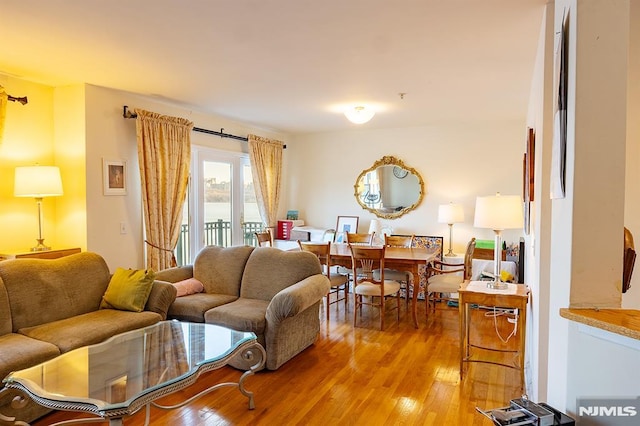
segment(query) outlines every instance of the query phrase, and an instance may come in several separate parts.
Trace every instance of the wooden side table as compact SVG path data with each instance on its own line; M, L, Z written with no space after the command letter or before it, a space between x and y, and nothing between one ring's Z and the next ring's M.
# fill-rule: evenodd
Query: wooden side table
M3 260L23 258L53 259L54 259L82 252L80 248L69 248L65 249L61 249L42 251L29 251L19 252L7 254L0 254L0 261Z
M463 283L459 291L460 337L460 378L463 379L465 363L474 362L494 364L520 370L521 387L524 388L524 367L526 320L526 311L529 295L529 288L523 284L509 284L509 290L493 290L486 287L486 281L472 281ZM518 348L514 350L505 350L492 347L484 347L470 343L470 314L469 310L471 304L483 306L490 306L514 309L518 309L517 331L518 337ZM492 351L517 353L518 361L516 365L484 360L478 357L473 358L471 354L471 347Z

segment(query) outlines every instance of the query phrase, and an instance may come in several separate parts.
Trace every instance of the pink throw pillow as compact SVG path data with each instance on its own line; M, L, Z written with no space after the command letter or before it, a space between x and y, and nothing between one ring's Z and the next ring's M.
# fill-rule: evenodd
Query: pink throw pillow
M198 280L194 278L190 278L185 280L173 283L174 287L176 287L177 291L177 297L179 297L197 293L203 292L204 288L203 284Z

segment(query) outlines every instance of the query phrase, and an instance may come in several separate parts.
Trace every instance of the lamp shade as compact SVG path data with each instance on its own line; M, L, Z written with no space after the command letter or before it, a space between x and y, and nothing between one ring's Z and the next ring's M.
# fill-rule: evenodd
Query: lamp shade
M523 226L523 202L520 196L505 196L498 194L494 196L489 196L477 197L476 202L474 222L474 227L492 229L497 231L507 229L519 228Z
M463 210L462 205L458 204L450 203L448 204L444 204L439 206L438 211L438 222L450 224L464 222L464 214Z
M372 219L370 223L369 230L369 234L375 233L373 239L373 244L383 244L384 242L383 228L382 225L379 220L375 219Z
M355 124L363 124L371 120L375 114L375 111L371 107L361 106L356 106L345 110L344 113L348 120Z
M370 223L369 230L369 234L374 233L374 232L379 235L381 231L382 227L380 223L377 219L372 219Z
M14 195L17 197L30 197L39 198L53 196L59 196L63 194L62 182L59 168L54 166L27 166L25 167L16 167L15 174Z

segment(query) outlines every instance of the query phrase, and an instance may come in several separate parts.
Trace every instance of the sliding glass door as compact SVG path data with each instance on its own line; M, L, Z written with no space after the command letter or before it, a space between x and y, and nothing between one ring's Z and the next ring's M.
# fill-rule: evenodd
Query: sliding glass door
M254 232L262 230L263 226L258 210L252 179L251 168L247 154L225 152L203 147L194 147L192 154L191 178L188 199L185 203L183 218L183 232L177 250L178 264L192 263L194 257L204 246L213 245L224 247L235 245L255 245Z
M236 233L231 231L235 228L233 217L235 211L232 207L234 194L232 190L232 186L235 180L233 174L233 163L223 159L217 160L204 157L199 164L200 177L199 181L201 190L200 197L203 222L201 229L203 230L202 240L204 245L214 245L225 247L232 245L233 237Z

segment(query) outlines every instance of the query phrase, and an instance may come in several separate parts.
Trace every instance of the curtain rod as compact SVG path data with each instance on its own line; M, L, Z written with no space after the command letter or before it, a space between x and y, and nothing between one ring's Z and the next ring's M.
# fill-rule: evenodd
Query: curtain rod
M243 141L247 142L249 138L226 133L224 133L224 128L221 128L220 131L216 131L197 127L193 127L193 131L207 134L219 136L223 138L229 138ZM134 113L129 110L127 105L123 105L123 118L136 118L138 114ZM283 148L286 149L286 145L284 145Z
M23 105L27 104L28 102L28 100L26 96L22 97L15 97L11 95L7 95L7 97L8 101L17 102L18 102Z

